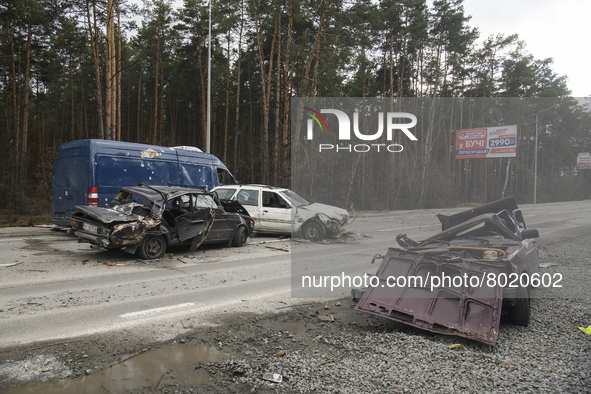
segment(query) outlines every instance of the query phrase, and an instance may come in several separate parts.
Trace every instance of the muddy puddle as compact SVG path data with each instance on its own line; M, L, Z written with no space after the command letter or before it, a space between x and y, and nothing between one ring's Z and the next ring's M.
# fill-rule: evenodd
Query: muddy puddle
M230 358L228 354L211 347L200 344L176 344L134 355L121 356L123 361L101 369L94 370L91 374L73 379L67 379L45 382L37 382L27 383L2 391L5 394L52 393L76 394L83 393L89 394L110 392L115 393L124 393L131 390L144 389L156 389L167 384L179 384L183 381L187 384L196 386L210 383L209 373L200 367L200 363L215 362L220 362Z

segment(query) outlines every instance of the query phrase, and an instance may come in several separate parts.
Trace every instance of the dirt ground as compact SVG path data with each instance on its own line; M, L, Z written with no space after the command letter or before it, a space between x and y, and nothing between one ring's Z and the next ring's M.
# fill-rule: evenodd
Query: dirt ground
M87 387L91 381L90 376L96 375L102 386L112 393L172 392L176 393L195 392L242 392L253 389L258 392L273 391L280 388L276 383L262 379L265 372L275 373L265 369L270 362L289 353L298 352L312 352L320 347L326 363L334 362L324 343L318 342L317 338L337 336L344 330L366 334L367 330L378 332L391 329L395 324L353 311L354 302L349 298L337 301L308 302L295 306L277 305L275 312L263 315L245 314L232 314L220 317L214 325L194 328L189 334L159 343L153 343L139 335L138 331L113 333L108 336L94 336L56 343L37 344L29 349L8 349L3 352L2 360L31 360L29 367L41 368L36 375L38 380L66 377L65 384L32 382L7 389L6 393L23 393L42 389L57 392L76 392L76 388ZM158 376L145 376L130 386L125 384L125 379L113 379L109 375L110 371L140 359L137 364L141 368L160 357L169 366ZM193 360L189 356L188 365L175 365L169 361L193 347L199 349ZM247 360L248 368L235 360ZM31 377L35 372L31 370L25 375ZM27 369L27 365L21 364L22 369ZM61 365L53 360L62 360ZM282 376L286 381L290 376ZM41 355L43 362L38 359Z

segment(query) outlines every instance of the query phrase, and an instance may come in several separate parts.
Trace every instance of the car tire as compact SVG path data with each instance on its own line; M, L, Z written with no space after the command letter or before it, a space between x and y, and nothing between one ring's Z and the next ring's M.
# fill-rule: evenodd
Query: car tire
M515 305L510 308L509 313L509 317L512 324L515 325L527 327L529 323L530 315L530 304L529 289L526 287L519 287L518 290L518 297Z
M322 240L324 237L324 228L318 223L314 221L306 222L302 227L302 236L306 239L314 242Z
M247 237L245 229L242 225L236 229L236 230L233 237L231 242L231 246L236 247L241 247L246 243Z
M157 259L161 257L164 253L166 249L166 241L162 235L147 235L137 249L138 256L143 259Z

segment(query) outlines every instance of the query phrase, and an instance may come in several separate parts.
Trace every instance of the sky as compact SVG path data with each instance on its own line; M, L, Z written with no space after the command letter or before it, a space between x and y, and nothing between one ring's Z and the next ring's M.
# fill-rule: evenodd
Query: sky
M567 76L567 84L574 97L591 97L591 0L464 0L465 15L472 15L469 25L478 28L481 42L488 37L500 33L507 35L517 33L520 39L526 43L526 50L533 55L535 59L554 59L553 70L560 76ZM175 0L175 3L182 4L181 0ZM432 0L428 0L428 4L432 6Z
M553 58L554 62L553 69L559 76L567 76L567 84L572 93L572 97L584 97L591 96L591 1L587 0L464 0L465 15L472 15L469 25L479 29L481 40L489 36L501 33L507 35L517 33L520 39L526 43L526 50L533 55L535 59Z

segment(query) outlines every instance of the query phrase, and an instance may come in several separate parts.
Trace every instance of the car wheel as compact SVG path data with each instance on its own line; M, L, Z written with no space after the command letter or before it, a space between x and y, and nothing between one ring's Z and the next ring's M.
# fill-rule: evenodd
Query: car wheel
M236 229L236 230L233 237L231 242L231 246L236 247L240 247L244 245L246 243L247 237L245 229L242 225Z
M324 229L321 225L313 221L311 221L303 225L302 230L302 234L304 238L313 241L319 241L324 238Z
M166 242L163 236L157 236L148 235L144 239L138 248L137 252L140 258L145 259L157 259L161 257L164 253L166 249Z
M510 308L509 313L509 317L512 324L520 326L528 326L529 322L530 314L530 302L529 291L527 287L520 287L518 290L518 297L515 305Z

